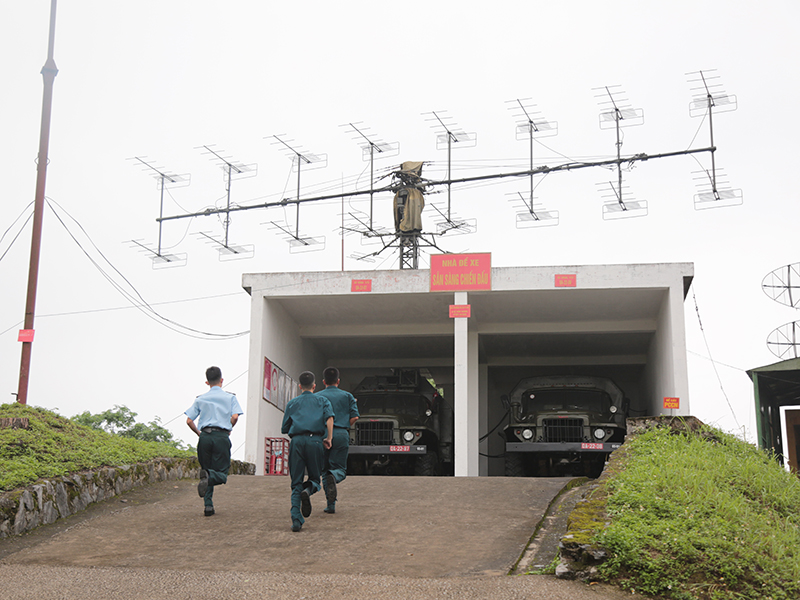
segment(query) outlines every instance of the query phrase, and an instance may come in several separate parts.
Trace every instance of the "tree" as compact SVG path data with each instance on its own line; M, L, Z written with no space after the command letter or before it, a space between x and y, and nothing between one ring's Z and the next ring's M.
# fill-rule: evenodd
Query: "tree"
M73 422L95 429L122 436L146 441L167 443L179 449L187 449L182 441L174 439L171 433L162 425L159 417L147 424L134 422L137 414L124 405L116 405L112 408L98 414L91 414L88 410L71 418Z

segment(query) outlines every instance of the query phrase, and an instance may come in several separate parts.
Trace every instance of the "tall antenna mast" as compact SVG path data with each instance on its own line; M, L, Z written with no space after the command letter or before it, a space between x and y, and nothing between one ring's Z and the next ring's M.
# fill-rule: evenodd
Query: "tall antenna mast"
M47 59L41 71L44 83L39 148L37 159L37 179L35 195L33 225L24 328L20 333L20 340L22 344L21 360L17 396L17 401L22 404L26 404L27 400L34 327L34 321L39 267L47 167L52 106L52 96L54 80L58 72L54 59L55 24L57 1L51 0L50 18Z

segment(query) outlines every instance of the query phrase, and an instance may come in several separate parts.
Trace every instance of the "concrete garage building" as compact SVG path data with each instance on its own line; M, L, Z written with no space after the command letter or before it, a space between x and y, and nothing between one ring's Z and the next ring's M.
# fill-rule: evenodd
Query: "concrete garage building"
M340 368L343 389L352 390L366 376L391 374L394 368L417 368L435 381L454 411L454 468L456 476L503 475L503 440L494 433L486 435L506 414L501 400L521 379L541 375L583 375L611 377L630 400L631 416L690 415L683 302L693 277L692 263L491 268L489 285L480 290L434 291L432 270L406 270L243 274L243 287L251 296L251 319L245 460L257 464L257 474L265 473L265 441L279 436L285 401L297 394L295 382L300 372L311 369L319 377L328 364ZM670 398L674 409L665 409L665 398ZM451 314L451 306L463 307Z

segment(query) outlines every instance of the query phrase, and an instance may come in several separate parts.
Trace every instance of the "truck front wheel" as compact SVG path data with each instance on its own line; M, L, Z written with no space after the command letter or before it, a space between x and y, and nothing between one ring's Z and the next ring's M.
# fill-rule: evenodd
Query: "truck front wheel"
M438 464L438 456L434 453L429 453L418 457L417 456L414 467L414 475L419 476L435 476Z
M525 477L525 466L523 456L518 453L507 453L505 459L505 476L510 477Z

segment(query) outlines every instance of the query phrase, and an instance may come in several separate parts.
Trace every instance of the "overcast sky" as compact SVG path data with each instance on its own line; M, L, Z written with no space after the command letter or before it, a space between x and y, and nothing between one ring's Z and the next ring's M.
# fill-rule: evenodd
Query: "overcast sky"
M144 421L159 416L177 436L194 443L182 413L204 389L204 367L221 365L228 389L246 401L247 335L212 341L207 334L236 334L249 329L249 297L241 288L241 273L398 267L394 253L367 264L350 256L371 251L354 236L339 237L340 203L305 204L300 215L300 234L325 239L324 250L295 254L272 222L295 229L294 208L238 212L231 219L229 242L255 248L251 259L223 262L203 232L220 240L224 233L219 217L169 221L162 230L162 249L188 258L182 268L157 269L133 240L155 249L158 238L159 191L155 180L130 158L141 157L174 174L191 173L191 184L165 194L164 215L183 214L221 205L227 200L222 169L197 147L208 145L238 163L258 166L252 177L233 181L230 197L239 206L297 195L291 162L269 137L281 134L303 152L327 156L326 167L301 173L301 196L369 185L369 169L358 144L341 125L355 122L375 139L399 144L400 154L376 162L380 175L403 160L431 161L424 174L443 178L446 158L424 113L441 110L460 129L477 135L477 144L453 151L454 176L525 169L529 145L517 139L508 101L524 98L559 129L533 151L537 165L614 157L615 131L599 127L598 87L619 86L630 107L643 110L644 124L624 129L623 155L670 152L709 146L708 122L688 115L692 91L686 73L713 69L724 92L737 96L738 110L714 116L716 161L730 187L743 193L742 206L696 211L694 172L711 167L708 153L644 162L624 174L628 198L648 201L647 217L604 221L600 186L615 175L600 167L537 178L536 202L559 213L558 227L519 230L509 193L528 190L525 179L452 190L454 212L478 223L477 234L441 239L444 251L492 252L493 266L693 262L696 275L685 304L692 413L704 421L754 439L753 388L744 370L779 361L765 345L770 331L797 318L795 310L771 301L760 288L766 273L799 260L794 233L799 211L795 170L799 132L797 110L800 4L788 1L558 2L294 2L149 0L60 2L56 27L54 96L47 187L49 206L45 213L29 402L68 415L126 404ZM0 402L13 401L17 389L31 231L27 220L33 202L50 2L0 0L0 79L3 91L0 115L0 236ZM134 308L109 279L147 301L171 326ZM375 223L391 227L391 197L376 197ZM244 426L233 437L235 457L243 457ZM366 211L364 202L347 202L346 212ZM434 220L429 207L423 215L428 229Z

